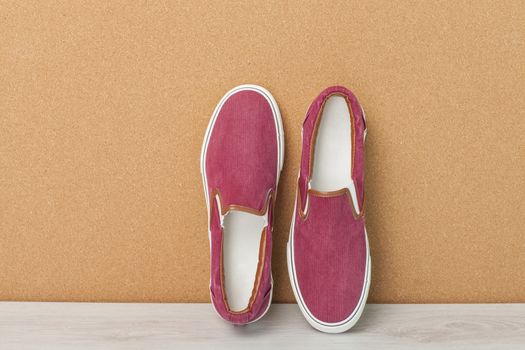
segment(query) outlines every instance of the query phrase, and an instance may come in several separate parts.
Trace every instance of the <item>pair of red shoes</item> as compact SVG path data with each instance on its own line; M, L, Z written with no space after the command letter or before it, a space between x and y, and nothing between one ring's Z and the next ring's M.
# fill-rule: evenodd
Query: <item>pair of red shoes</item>
M298 304L307 321L317 330L333 333L346 331L356 323L364 308L369 290L371 263L363 209L364 191L364 146L366 128L364 112L353 93L344 87L336 86L325 89L310 105L302 129L302 149L294 214L292 220L287 250L288 269L292 287ZM271 269L273 221L278 182L284 159L284 133L279 109L275 100L266 89L254 85L242 85L231 90L223 97L214 112L206 132L201 157L201 169L208 211L211 260L211 274L210 291L213 304L218 314L224 319L234 324L246 324L256 321L266 313L271 303L273 283Z

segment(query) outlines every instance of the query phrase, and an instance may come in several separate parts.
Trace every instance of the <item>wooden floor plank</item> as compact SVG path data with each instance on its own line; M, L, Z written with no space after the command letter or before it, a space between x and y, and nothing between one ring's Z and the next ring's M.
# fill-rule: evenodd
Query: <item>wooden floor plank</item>
M255 324L242 327L233 327L220 320L209 304L128 304L0 302L0 349L201 349L210 347L219 349L322 349L525 349L525 304L385 305L367 305L364 315L356 326L347 333L335 335L322 334L310 327L302 317L296 305L286 304L272 305L268 315Z

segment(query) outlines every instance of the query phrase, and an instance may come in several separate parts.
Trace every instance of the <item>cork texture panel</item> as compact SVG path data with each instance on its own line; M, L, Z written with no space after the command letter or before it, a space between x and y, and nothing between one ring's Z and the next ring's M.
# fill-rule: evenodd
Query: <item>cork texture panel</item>
M0 2L0 272L0 300L209 302L209 253L206 210L199 170L200 146L212 111L226 90L243 83L260 84L271 91L281 108L285 132L286 155L275 215L273 267L275 302L294 301L288 278L285 253L299 163L301 126L308 105L324 87L341 83L354 91L367 113L366 184L367 225L373 262L370 302L416 303L425 302L525 302L525 3L518 1L356 2L273 2L245 1L225 4L207 1L170 2L80 1Z

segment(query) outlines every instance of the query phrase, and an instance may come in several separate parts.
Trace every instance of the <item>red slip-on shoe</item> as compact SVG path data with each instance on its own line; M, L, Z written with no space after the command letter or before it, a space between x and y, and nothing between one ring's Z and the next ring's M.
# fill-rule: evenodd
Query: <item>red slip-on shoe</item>
M371 265L363 206L364 196L364 145L366 128L364 112L353 93L344 87L336 86L325 89L313 102L307 113L303 126L303 144L295 207L287 249L288 270L296 300L306 320L316 329L328 333L339 333L348 330L356 323L363 311L369 290Z
M211 267L210 292L213 305L220 317L229 322L238 325L254 322L263 316L270 306L273 286L271 271L273 212L280 172L282 168L284 156L283 128L279 110L275 100L266 89L253 85L242 85L231 90L220 101L213 114L206 132L201 154L201 169L208 213L208 231L210 243Z

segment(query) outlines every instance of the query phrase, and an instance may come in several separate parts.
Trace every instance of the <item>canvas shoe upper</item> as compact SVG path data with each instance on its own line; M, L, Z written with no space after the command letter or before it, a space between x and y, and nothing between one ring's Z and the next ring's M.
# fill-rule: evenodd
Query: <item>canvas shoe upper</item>
M282 167L284 147L282 125L278 107L270 93L261 87L253 85L242 85L233 89L222 98L212 117L206 133L201 156L201 168L208 211L211 264L210 295L215 309L222 318L234 324L246 324L259 319L268 309L271 301L272 287L271 267L273 211L280 171Z
M307 113L303 126L302 150L295 208L287 250L289 275L296 299L307 321L315 328L324 332L336 333L346 331L356 323L365 305L369 287L371 267L363 204L364 200L364 144L366 129L364 113L354 94L344 87L336 86L325 89L313 102Z

